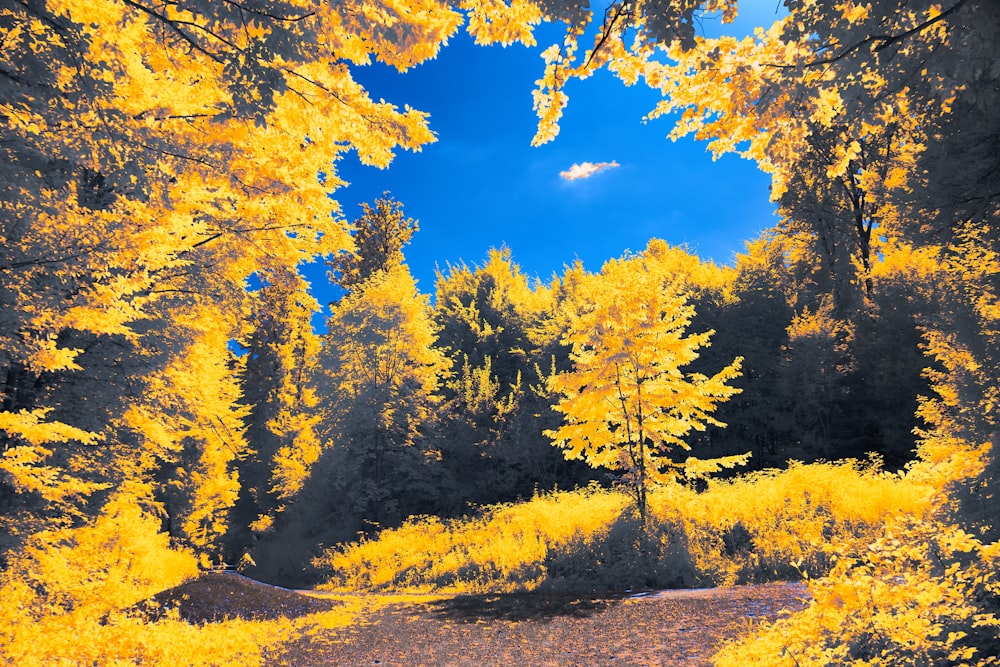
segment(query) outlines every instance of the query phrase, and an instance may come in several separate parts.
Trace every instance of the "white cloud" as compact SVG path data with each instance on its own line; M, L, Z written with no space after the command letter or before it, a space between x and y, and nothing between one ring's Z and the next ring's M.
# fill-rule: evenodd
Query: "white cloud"
M579 179L588 178L596 174L606 170L619 167L620 165L616 160L609 162L603 162L597 163L585 162L578 164L575 163L567 170L560 172L560 177L566 180L571 181Z

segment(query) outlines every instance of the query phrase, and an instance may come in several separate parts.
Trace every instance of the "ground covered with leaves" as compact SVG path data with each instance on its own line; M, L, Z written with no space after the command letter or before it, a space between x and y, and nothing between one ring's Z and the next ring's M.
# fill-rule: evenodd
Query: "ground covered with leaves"
M778 617L783 610L801 609L808 594L804 585L782 583L753 586L582 597L530 594L457 596L453 597L375 596L380 600L358 615L355 622L340 628L314 627L268 655L268 663L301 667L326 665L377 666L498 665L674 665L688 667L707 664L721 643L760 622ZM299 617L324 611L344 602L340 599L324 599L264 584L233 574L209 574L156 596L162 607L175 607L182 618L194 623L211 622L225 617L270 618L280 615Z

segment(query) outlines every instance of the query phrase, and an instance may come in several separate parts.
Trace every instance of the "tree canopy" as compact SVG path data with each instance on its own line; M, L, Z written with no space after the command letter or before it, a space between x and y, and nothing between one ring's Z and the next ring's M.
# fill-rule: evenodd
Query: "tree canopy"
M543 488L618 480L556 460L543 432L573 455L623 472L644 514L648 483L667 480L677 447L725 455L712 464L693 457L686 471L694 476L734 462L751 445L766 464L872 454L912 482L935 490L936 514L902 530L923 560L936 531L947 559L914 575L922 583L954 579L962 557L977 573L967 612L946 643L995 622L995 532L1000 354L1000 4L989 0L830 2L787 0L783 17L743 38L698 36L695 25L707 11L734 18L738 0L617 0L595 8L578 0L411 0L323 3L312 0L9 0L0 4L0 594L0 657L17 637L19 618L103 629L120 621L92 590L120 580L129 605L148 588L218 559L287 543L300 570L315 548L422 513L458 515L486 502L511 502ZM547 284L524 275L506 250L491 250L483 267L455 266L437 280L435 303L418 291L401 252L417 227L387 195L349 225L338 204L339 160L351 151L366 165L387 168L398 150L417 151L436 138L424 112L375 100L356 80L357 69L376 61L403 71L434 57L463 24L478 44L534 44L542 22L562 25L562 40L546 49L534 97L538 144L556 139L570 81L607 69L627 85L643 82L662 96L648 118L674 117L672 139L692 135L716 155L738 153L769 173L780 220L727 268L653 240L643 253L612 260L596 275L575 264ZM888 533L862 555L831 571L844 582L856 568L914 586L894 569L909 558ZM319 309L301 266L322 259L348 292L330 308L326 335L314 333L309 321ZM42 570L78 564L83 587L49 586ZM733 526L726 549L740 546Z
M566 416L563 425L547 433L569 458L584 458L589 464L623 472L626 483L634 494L644 524L646 519L646 499L649 486L672 479L678 465L669 457L675 450L692 448L685 438L691 431L703 431L707 425L725 426L712 416L717 405L740 391L727 383L739 375L740 357L711 376L682 371L698 357L698 349L708 346L712 332L687 334L695 311L675 280L663 272L651 245L650 256L608 262L587 286L585 305L573 315L563 339L571 348L572 369L552 377L549 384L560 396L554 408Z

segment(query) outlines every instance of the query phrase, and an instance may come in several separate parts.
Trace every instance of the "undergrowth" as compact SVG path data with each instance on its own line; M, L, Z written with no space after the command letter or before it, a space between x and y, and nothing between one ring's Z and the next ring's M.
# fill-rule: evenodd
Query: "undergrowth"
M966 665L986 666L1000 663L1000 582L997 577L1000 560L1000 541L988 545L956 525L938 524L901 517L890 521L882 535L866 547L858 550L842 544L846 556L838 560L828 576L810 582L812 601L806 609L729 643L713 659L718 667L804 667L808 665L848 665L859 667Z
M929 508L932 488L897 475L880 472L876 464L844 463L792 464L787 470L756 473L730 481L712 481L703 493L681 486L662 487L649 496L650 523L643 529L625 493L593 487L577 491L542 494L522 504L494 506L472 519L446 522L436 518L416 518L399 528L382 532L377 538L330 549L313 563L330 574L324 587L331 590L430 590L454 592L508 592L522 590L618 590L641 587L726 585L817 576L832 568L836 544L863 544L876 538L880 528L891 516L922 516Z
M58 529L36 535L0 575L0 662L27 666L61 664L142 665L263 665L288 642L321 629L348 625L382 598L374 592L495 593L519 591L621 591L631 588L723 585L808 577L813 601L805 611L767 626L725 647L716 658L718 665L811 665L996 664L1000 587L996 579L1000 549L948 522L932 501L938 486L913 475L883 474L873 462L801 464L709 484L702 493L682 486L661 487L649 497L650 522L643 527L627 494L598 487L542 494L525 503L493 506L466 521L417 518L374 539L329 550L315 562L329 572L328 591L370 594L345 596L338 610L299 618L191 624L173 613L153 622L131 611L136 603L198 574L196 557L174 547L162 532L155 510L125 495L108 503L102 516L82 527Z
M911 468L907 476L938 488L931 510L922 517L903 514L890 518L874 538L866 542L832 542L833 551L842 553L825 576L808 581L812 599L804 610L731 640L713 659L717 667L821 667L834 664L855 667L927 667L950 666L983 667L1000 664L1000 542L995 524L998 506L996 497L987 490L997 481L998 461L976 461L987 448L962 448L958 439L947 442L927 441L945 455L936 457L924 444L921 460Z
M108 502L102 515L83 527L53 529L34 536L0 574L0 664L34 667L61 665L138 666L161 665L254 667L267 664L267 652L314 626L336 627L350 624L363 602L348 603L332 611L292 620L253 621L238 619L198 625L181 620L173 609L162 618L153 622L135 608L136 603L199 575L199 561L190 553L171 546L169 538L160 531L161 521L153 509L125 494Z
M320 588L330 590L393 591L505 592L536 588L545 578L545 560L552 552L584 540L602 539L625 510L628 502L625 495L605 492L595 486L580 491L543 494L526 503L497 505L486 510L481 517L460 521L443 521L435 517L413 518L400 528L383 531L376 540L357 543L330 550L314 562L317 567L330 569L332 578Z

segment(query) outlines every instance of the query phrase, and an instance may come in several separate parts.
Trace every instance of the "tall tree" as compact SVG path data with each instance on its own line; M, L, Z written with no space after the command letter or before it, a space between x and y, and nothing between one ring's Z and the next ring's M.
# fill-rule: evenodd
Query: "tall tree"
M552 376L551 387L562 396L554 408L565 415L564 424L548 433L556 445L564 448L567 458L583 458L592 465L620 471L635 500L645 526L647 491L652 484L667 481L677 472L670 455L675 448L691 449L685 438L693 431L703 431L708 424L723 426L712 416L718 404L740 391L727 383L739 375L740 357L710 377L681 370L697 358L699 349L708 346L712 332L686 334L695 312L684 294L655 270L649 271L644 257L609 261L590 282L589 305L573 317L564 339L571 347L572 370Z
M319 304L309 296L299 276L285 269L279 269L261 277L261 287L253 293L255 304L251 312L252 327L247 341L240 378L244 402L248 405L247 430L248 451L238 464L241 485L240 500L234 509L229 539L230 557L234 563L259 535L272 529L279 514L301 489L322 449L316 430L320 418L315 383L321 338L312 330L311 318L319 309Z
M402 203L395 200L386 191L381 198L376 199L374 206L362 202L363 215L351 225L355 248L354 252L343 252L333 257L329 264L338 284L346 288L362 283L378 272L387 270L403 261L402 250L419 229L417 221L404 216Z
M436 284L435 317L441 328L439 344L450 353L456 372L445 386L446 418L440 433L443 464L452 477L457 508L463 511L468 503L483 504L529 496L537 488L568 487L585 480L580 475L589 470L569 464L555 452L541 431L554 425L547 392L540 391L544 375L550 371L553 355L566 356L559 348L558 335L547 329L556 305L551 288L525 275L507 248L491 249L484 264L450 266L446 274L439 274Z
M339 477L341 489L354 496L354 503L363 518L376 522L399 519L395 503L413 472L412 467L434 460L438 453L420 448L425 429L433 422L440 399L438 388L451 363L436 346L437 328L433 321L428 298L417 291L415 282L404 264L398 264L360 284L333 307L323 341L320 399L325 418L320 431L342 468L332 472Z

